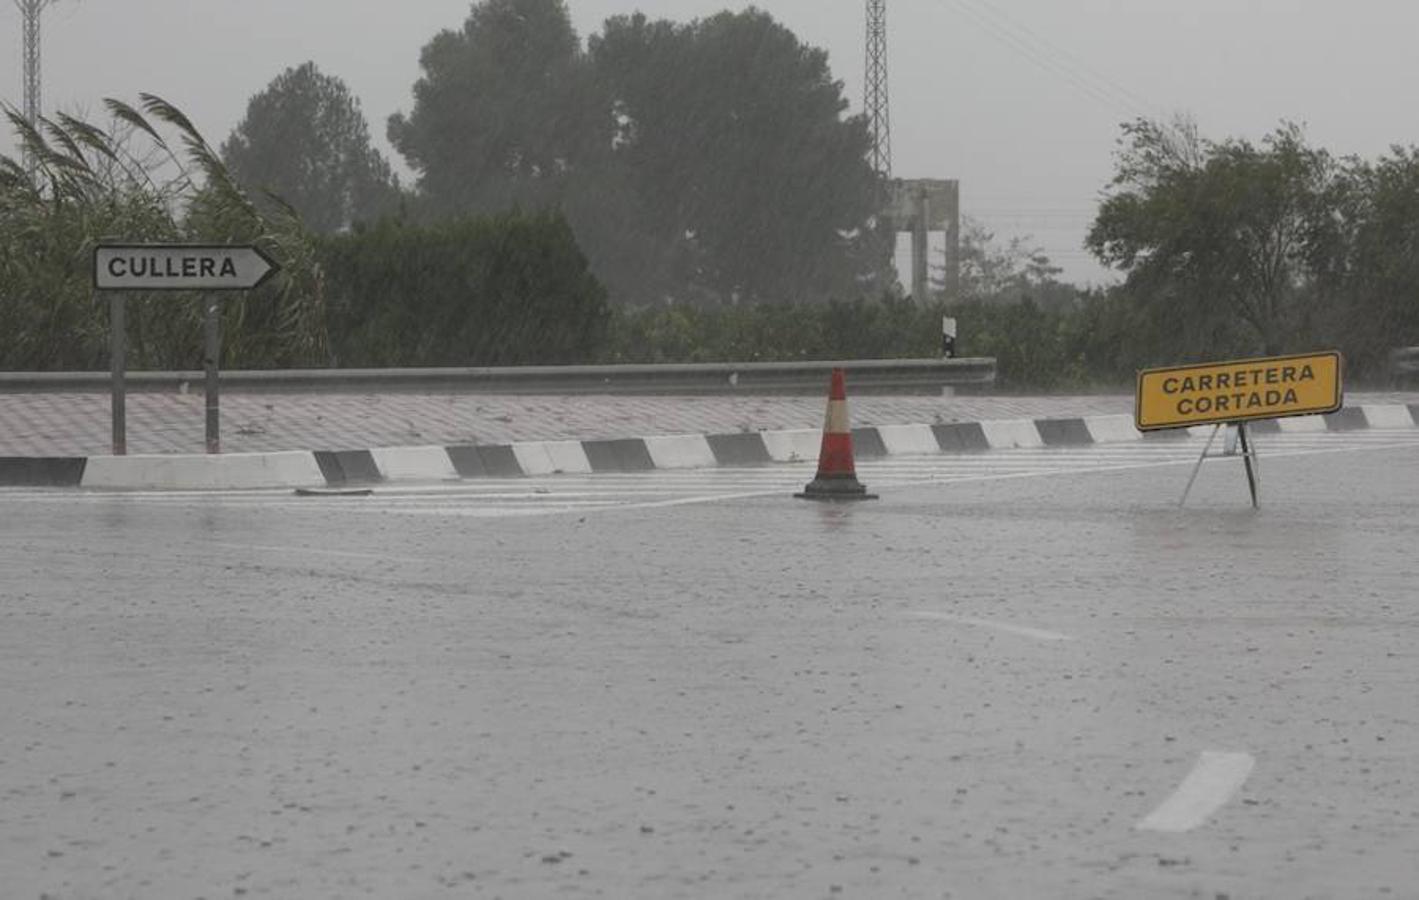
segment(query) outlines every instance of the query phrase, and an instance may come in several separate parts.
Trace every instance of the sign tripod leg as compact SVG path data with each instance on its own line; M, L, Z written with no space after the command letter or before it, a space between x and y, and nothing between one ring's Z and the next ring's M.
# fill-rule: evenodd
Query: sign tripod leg
M1256 458L1255 446L1248 434L1246 423L1241 421L1237 427L1253 508L1259 509L1258 493L1259 489L1259 464Z
M1198 475L1203 463L1208 458L1208 453L1222 426L1217 424L1210 435L1193 469L1182 496L1179 502L1179 508L1183 507Z

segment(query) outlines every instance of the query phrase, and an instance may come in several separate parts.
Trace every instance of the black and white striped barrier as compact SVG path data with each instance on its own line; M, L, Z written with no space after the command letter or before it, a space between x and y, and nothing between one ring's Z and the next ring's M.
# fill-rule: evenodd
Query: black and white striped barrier
M332 487L400 482L646 471L816 461L822 436L818 429L774 431L641 437L613 440L518 442L500 445L403 447L359 450L209 455L143 455L64 458L0 458L0 486L62 486L101 489L175 489L179 490ZM1184 438L1209 431L1208 427L1141 434L1128 414L1070 418L999 420L963 423L875 426L853 429L855 454L863 459L915 454L979 452L997 449L1056 447ZM1419 426L1419 405L1365 405L1348 407L1332 414L1253 422L1248 425L1253 434L1411 428Z

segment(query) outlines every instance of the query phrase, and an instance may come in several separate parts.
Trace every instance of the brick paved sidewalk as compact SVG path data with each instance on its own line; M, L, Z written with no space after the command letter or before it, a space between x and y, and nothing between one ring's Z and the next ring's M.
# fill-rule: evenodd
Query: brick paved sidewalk
M525 396L424 394L233 394L222 398L222 438L225 452L369 448L420 445L488 444L527 440L591 439L821 427L825 400L811 397L763 397ZM0 456L100 455L109 452L109 397L101 393L48 394L0 394ZM1131 394L1083 396L849 397L853 425L881 425L1078 416L1133 412ZM129 453L201 453L204 448L204 399L200 392L185 394L131 394L128 399ZM1419 403L1419 394L1351 394L1351 403Z

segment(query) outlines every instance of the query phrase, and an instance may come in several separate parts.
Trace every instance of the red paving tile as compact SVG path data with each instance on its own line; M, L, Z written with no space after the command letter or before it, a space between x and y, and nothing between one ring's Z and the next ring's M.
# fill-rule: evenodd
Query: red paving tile
M825 401L814 397L772 397L518 396L386 393L382 394L230 393L221 398L223 451L244 452L296 449L351 449L412 445L486 444L525 440L618 438L661 434L712 433L821 427ZM109 396L102 393L44 393L40 394L0 394L0 456L99 455L110 451ZM1062 417L1132 412L1131 394L1079 396L849 397L853 425L957 422L996 419ZM127 398L129 453L201 453L204 449L204 400L201 392L182 394L133 393ZM1416 394L1354 394L1349 403L1407 403L1419 400Z

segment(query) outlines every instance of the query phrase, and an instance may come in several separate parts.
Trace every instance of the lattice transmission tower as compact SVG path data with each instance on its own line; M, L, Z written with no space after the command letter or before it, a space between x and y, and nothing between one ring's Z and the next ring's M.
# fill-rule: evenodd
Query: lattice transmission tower
M892 162L890 112L889 106L886 13L886 0L867 0L865 107L873 140L869 158L873 169L886 179L891 176Z
M22 54L23 114L33 127L41 114L41 19L43 10L56 0L13 0L23 17L22 30Z

